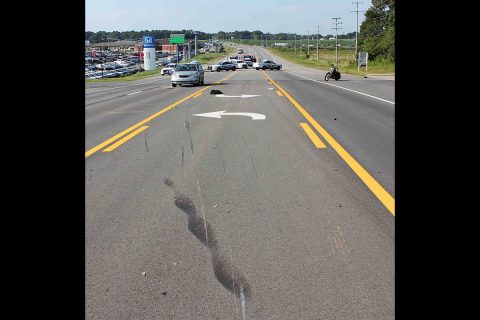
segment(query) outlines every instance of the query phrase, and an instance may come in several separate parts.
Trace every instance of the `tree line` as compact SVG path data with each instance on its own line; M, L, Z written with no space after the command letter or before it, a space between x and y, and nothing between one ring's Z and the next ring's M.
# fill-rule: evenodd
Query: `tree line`
M391 61L395 61L395 0L372 0L372 5L365 13L365 19L361 25L358 39L359 50L369 52L369 59L387 59ZM153 36L157 39L165 39L170 37L170 34L184 34L186 39L194 39L194 30L187 30L154 30L132 31L114 31L110 32L102 31L95 32L85 31L85 40L95 43L119 40L141 40L143 36ZM199 32L198 39L203 40L215 39L228 40L251 39L256 40L265 39L265 37L270 40L287 40L313 38L317 36L315 33L310 35L291 33L264 33L259 30L250 31L249 30L228 32L222 31L215 33L211 33ZM338 36L339 39L351 39L355 38L356 32L347 33ZM318 35L321 38L329 38L334 36L330 34L325 35Z
M95 32L89 31L85 31L85 40L88 40L92 43L96 43L121 40L132 40L136 41L141 40L143 36L154 36L155 39L162 39L169 38L171 34L184 34L186 39L194 39L194 30L144 30L142 31L114 31L110 32L102 31ZM252 31L244 30L246 31L236 31L230 32L220 31L216 33L211 33L199 32L198 39L201 40L207 40L214 39L229 40L233 39L237 40L242 39L246 40L247 39L259 40L266 37L270 40L286 40L314 38L318 35L315 34L305 35L293 33L278 33L274 34L270 33L264 33L258 30ZM356 32L347 33L338 36L339 39L354 39ZM324 35L319 34L319 38L329 38L334 36L330 34Z

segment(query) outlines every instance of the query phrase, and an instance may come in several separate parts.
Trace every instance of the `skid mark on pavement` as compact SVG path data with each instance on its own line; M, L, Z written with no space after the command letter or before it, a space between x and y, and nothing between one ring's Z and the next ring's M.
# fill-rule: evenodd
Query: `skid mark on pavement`
M212 259L212 265L215 277L226 289L233 293L242 301L252 298L252 291L246 279L243 275L234 265L231 259L220 250L214 231L208 222L202 217L197 215L197 211L192 201L187 197L176 190L172 181L168 178L164 178L164 183L174 191L174 205L188 215L188 228L195 237L210 250Z
M190 129L190 125L188 120L185 120L184 124L186 129L188 130L189 138L190 142L190 146L192 154L193 156L194 150L193 143Z

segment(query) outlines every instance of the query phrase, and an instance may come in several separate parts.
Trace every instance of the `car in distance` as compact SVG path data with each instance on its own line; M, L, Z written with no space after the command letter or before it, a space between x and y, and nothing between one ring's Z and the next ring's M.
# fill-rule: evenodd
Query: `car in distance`
M161 70L161 74L162 76L166 74L172 74L175 69L177 65L176 63L169 63Z
M274 62L270 60L262 60L262 61L254 63L253 66L256 70L262 69L263 70L269 69L272 70L277 69L275 70L279 70L283 67L282 66L281 64L277 64Z
M207 68L213 72L216 71L218 72L222 70L226 70L226 71L230 70L235 71L237 67L235 66L237 65L230 61L222 61L224 62L220 62L217 64L213 64Z
M236 60L237 68L242 69L248 69L248 67L247 63L243 62L245 61L240 60Z
M252 62L251 58L247 57L245 59L244 57L244 62L248 65L246 66L253 67L253 60Z
M188 84L197 85L204 85L204 71L201 64L195 63L186 63L184 64L178 64L175 69L171 77L171 81L172 87L176 87L178 85Z

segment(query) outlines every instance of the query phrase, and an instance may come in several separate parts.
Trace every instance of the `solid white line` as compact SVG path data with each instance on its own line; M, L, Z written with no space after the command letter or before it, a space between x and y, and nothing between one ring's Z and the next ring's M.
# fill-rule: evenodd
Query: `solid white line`
M152 81L146 82L141 83L137 84L122 86L107 88L99 90L91 91L87 91L85 92L86 94L91 93L101 92L104 91L111 90L115 89L128 87L141 85L157 81L160 81L165 79L167 78L160 78L162 79L157 79Z
M136 94L141 92L143 91L137 91L139 92L135 92L127 94L127 95L131 95Z
M243 289L243 287L240 287L240 292L241 308L242 316L242 320L246 320L245 305L245 299Z
M354 90L345 88L340 86L335 85L328 83L323 82L318 80L316 80L302 76L298 74L288 71L285 70L285 72L287 72L303 78L309 80L326 85L328 85L343 89L349 91L363 95L376 99L389 103L394 104L396 103L388 100L387 100L371 95Z

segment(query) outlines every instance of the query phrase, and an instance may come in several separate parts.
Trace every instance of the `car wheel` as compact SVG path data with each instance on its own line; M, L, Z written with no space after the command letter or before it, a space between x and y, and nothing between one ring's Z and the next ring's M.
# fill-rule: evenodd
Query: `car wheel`
M257 68L254 69L259 70L258 66Z
M217 68L216 71L219 72L220 72L220 68Z
M266 70L266 67L264 66L263 65L262 70Z
M280 66L277 66L276 69L279 70L280 70Z
M175 86L177 85L172 83L172 87L177 87Z
M236 68L234 67L233 66L232 71L236 71Z

